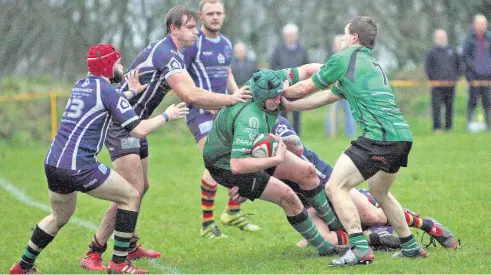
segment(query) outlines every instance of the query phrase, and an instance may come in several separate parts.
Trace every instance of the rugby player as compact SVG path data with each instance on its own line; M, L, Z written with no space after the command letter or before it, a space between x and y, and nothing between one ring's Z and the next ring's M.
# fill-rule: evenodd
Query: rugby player
M130 65L130 69L138 69L140 73L140 82L149 85L143 92L130 100L131 105L140 119L147 119L171 89L179 98L189 104L204 108L218 108L244 101L244 98L250 98L248 91L244 89L230 95L211 93L195 86L185 67L182 52L185 47L190 47L197 39L197 17L196 13L181 6L177 6L170 9L166 16L166 24L168 35L163 39L152 43L140 52ZM146 138L140 138L131 136L129 131L114 122L109 128L105 144L109 151L113 164L114 169L137 189L143 198L149 187L148 172L148 160L149 150ZM106 243L113 232L117 205L112 203L104 217L100 228L93 238L81 262L80 267L93 271L106 269L102 262L101 254L106 250ZM143 249L137 242L138 238L135 234L130 241L129 259L148 258L160 258L160 253L156 251ZM129 84L124 80L118 87L119 91L124 92L129 90Z
M120 82L123 77L123 67L120 62L122 54L110 44L101 44L89 48L87 60L89 74L87 78L78 80L72 90L61 121L60 126L45 159L45 174L47 178L52 213L37 224L21 260L10 269L11 274L39 273L33 265L39 255L54 238L61 228L69 221L75 210L78 192L86 193L93 197L114 202L116 206L114 233L115 240L113 254L108 267L110 273L131 273L144 274L146 270L138 269L127 260L129 245L137 220L140 201L140 193L120 175L103 164L97 161L96 157L102 148L110 121L113 120L134 136L142 138L169 121L183 117L189 112L184 103L172 105L162 114L150 119L141 120L134 111L127 99L142 92L147 87L140 84L137 70L130 71L125 78L130 90L123 94L117 92L110 82Z

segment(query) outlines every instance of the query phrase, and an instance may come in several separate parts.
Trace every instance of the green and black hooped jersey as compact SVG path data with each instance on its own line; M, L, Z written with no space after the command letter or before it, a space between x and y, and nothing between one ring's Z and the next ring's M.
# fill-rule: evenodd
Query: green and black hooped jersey
M250 157L254 139L261 133L271 133L274 126L278 118L278 111L272 112L264 112L254 101L249 101L245 103L240 103L222 108L215 119L211 130L204 145L203 156L207 163L222 169L231 170L230 163L230 158L245 158ZM299 81L298 72L298 68L280 70L284 75L284 80L288 79L291 85ZM248 85L249 81L243 85Z
M354 118L360 126L363 132L363 136L370 139L380 141L412 141L413 139L411 130L407 122L403 117L399 107L396 102L395 98L386 75L373 57L369 48L361 47L350 47L330 57L317 73L312 76L312 80L319 89L326 89L330 84L335 83L330 90L335 94L348 100Z

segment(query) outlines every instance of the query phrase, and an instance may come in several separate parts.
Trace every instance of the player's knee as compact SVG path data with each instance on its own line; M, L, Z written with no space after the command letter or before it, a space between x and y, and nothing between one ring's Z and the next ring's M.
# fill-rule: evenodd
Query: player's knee
M119 203L120 204L124 205L128 208L133 210L137 210L138 209L141 197L139 192L134 188L129 188L124 197Z
M288 210L292 209L302 204L298 198L298 197L292 189L288 187L284 188L280 191L280 205L283 209Z
M317 183L319 180L316 169L313 165L309 163L307 169L307 177L309 181L310 182Z

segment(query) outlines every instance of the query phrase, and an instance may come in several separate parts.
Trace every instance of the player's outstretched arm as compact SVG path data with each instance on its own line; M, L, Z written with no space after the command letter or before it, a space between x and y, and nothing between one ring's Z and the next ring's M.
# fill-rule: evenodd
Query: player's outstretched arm
M206 109L218 109L225 106L233 105L239 102L245 102L245 99L252 97L247 93L236 93L229 95L214 93L206 91L195 86L193 81L187 72L181 72L171 75L168 79L168 83L172 89L180 99L189 104L193 104L194 106Z
M150 119L143 120L131 131L131 135L138 138L142 138L153 132L153 131L162 126L167 122L172 120L176 120L180 118L184 118L189 112L189 110L186 106L186 103L182 102L178 104L173 104L168 107L162 114L154 117Z
M286 98L282 97L282 107L286 112L297 111L312 110L335 102L342 98L335 94L330 90L325 90L314 94L314 95L294 101L288 101Z
M286 146L283 141L282 142L280 138L277 150L276 155L272 157L262 158L255 158L251 157L243 158L232 158L230 161L231 170L233 174L243 174L252 173L272 167L279 165L284 159L287 150Z
M299 67L298 68L299 80L305 80L309 78L314 74L319 71L323 64L319 63L310 63L308 64L303 65Z
M301 98L310 94L318 90L317 86L315 84L311 78L307 78L285 89L284 93L284 97L291 98Z

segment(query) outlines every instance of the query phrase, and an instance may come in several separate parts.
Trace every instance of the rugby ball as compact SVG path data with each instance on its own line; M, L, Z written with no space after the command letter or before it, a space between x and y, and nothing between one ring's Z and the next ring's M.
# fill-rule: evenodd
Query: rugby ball
M254 140L252 149L251 154L254 157L259 158L272 157L276 155L276 153L278 146L279 142L277 137L270 133L265 133L267 134L259 134Z

